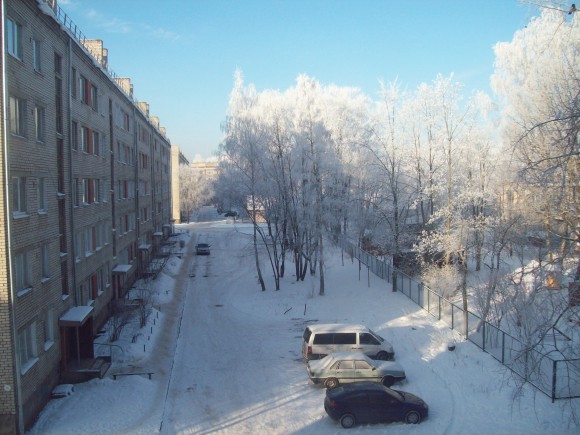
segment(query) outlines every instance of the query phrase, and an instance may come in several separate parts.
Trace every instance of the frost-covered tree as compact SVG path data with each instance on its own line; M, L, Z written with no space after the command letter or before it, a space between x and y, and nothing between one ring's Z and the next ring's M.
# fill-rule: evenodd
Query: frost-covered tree
M376 106L369 125L369 134L368 141L364 146L364 150L369 156L369 161L374 170L370 173L375 180L367 184L377 186L377 194L373 196L375 209L381 218L382 228L381 235L384 251L397 256L404 247L409 245L407 238L407 227L409 212L415 202L414 185L410 176L410 170L412 162L412 150L409 146L410 140L410 130L408 121L412 116L410 109L409 99L400 89L397 83L381 84L380 99Z
M179 165L179 183L180 195L181 213L186 216L188 223L193 211L201 206L210 202L214 194L213 185L213 181L205 176L199 171L187 165Z
M257 108L257 95L253 86L244 87L241 71L236 71L234 88L230 96L229 113L224 129L226 136L221 148L231 169L237 174L236 180L240 182L244 189L246 196L247 209L254 211L258 209L258 200L260 184L262 179L260 171L260 161L263 157L264 137L264 132L260 123ZM258 228L254 224L253 239L253 247L258 281L262 290L266 290L260 264L258 244Z
M503 118L503 134L513 156L513 171L526 186L517 199L524 200L539 222L550 260L558 262L560 266L574 244L578 242L579 212L577 186L580 179L579 161L580 73L580 30L576 14L570 16L554 10L545 9L541 16L534 19L523 29L517 32L512 41L495 45L496 67L491 81L495 91L502 98Z
M502 136L506 145L505 155L513 156L509 166L513 185L506 188L509 200L503 207L514 217L520 217L527 225L519 227L519 243L513 246L521 264L504 293L502 308L508 321L503 323L524 344L518 358L525 376L531 376L544 357L555 352L569 358L578 357L578 348L550 338L554 331L567 326L563 318L570 312L566 292L560 291L562 283L569 283L571 288L580 277L580 263L575 249L579 241L580 205L578 190L580 183L579 125L580 113L580 31L577 14L569 14L546 7L540 16L533 19L508 42L497 44L495 48L496 59L492 85L500 100L502 111Z

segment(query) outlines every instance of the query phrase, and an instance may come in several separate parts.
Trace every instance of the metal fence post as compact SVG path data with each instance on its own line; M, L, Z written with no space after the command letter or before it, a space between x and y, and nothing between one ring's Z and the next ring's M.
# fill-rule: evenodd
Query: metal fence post
M506 332L502 331L502 357L501 361L505 366L505 333Z
M454 330L454 307L452 303L451 306L451 329Z
M556 377L557 369L557 360L554 360L553 363L552 385L552 390L551 395L552 403L554 403L556 396L556 387L557 375Z

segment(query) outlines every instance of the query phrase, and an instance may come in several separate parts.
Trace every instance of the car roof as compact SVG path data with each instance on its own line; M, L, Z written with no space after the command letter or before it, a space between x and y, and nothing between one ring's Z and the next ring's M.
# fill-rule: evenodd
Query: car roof
M350 352L346 351L344 352L333 352L330 356L335 359L341 359L346 360L353 359L362 359L366 360L370 358L362 352Z
M389 388L377 382L363 381L358 382L346 383L341 383L337 388L331 389L327 389L327 395L332 397L336 397L354 392L371 391L382 391L384 392L390 390Z
M355 331L359 332L362 331L366 331L369 329L365 326L360 324L333 323L332 323L327 324L322 324L310 325L306 328L314 333L325 332L351 332Z

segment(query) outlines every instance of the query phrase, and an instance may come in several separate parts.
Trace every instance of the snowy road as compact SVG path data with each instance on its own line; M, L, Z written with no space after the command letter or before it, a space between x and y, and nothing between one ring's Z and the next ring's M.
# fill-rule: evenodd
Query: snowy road
M231 293L239 291L240 282L236 278L236 270L248 267L249 245L241 249L238 240L232 246L231 228L210 231L211 256L194 256L185 303L181 331L178 341L174 367L162 429L162 433L208 433L212 432L263 433L278 433L280 419L286 420L294 401L301 409L300 397L304 395L319 395L320 392L306 387L304 367L299 357L297 336L302 331L289 329L288 322L270 321L239 311L231 302ZM286 350L281 354L280 343L286 343ZM304 427L304 422L297 421L297 429ZM196 231L204 231L204 226L197 225Z

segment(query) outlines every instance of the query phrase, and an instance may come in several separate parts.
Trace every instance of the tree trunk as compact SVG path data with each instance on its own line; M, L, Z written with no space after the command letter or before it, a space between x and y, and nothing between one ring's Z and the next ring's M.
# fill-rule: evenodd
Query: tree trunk
M323 247L322 234L319 238L319 250L320 254L318 264L319 262L319 277L320 275L319 281L320 285L319 294L320 296L324 296L325 292L324 269L324 264Z

